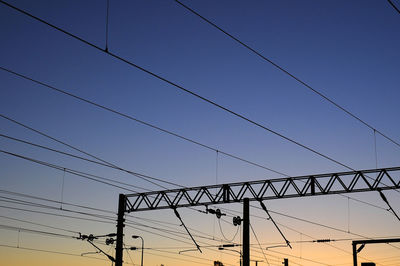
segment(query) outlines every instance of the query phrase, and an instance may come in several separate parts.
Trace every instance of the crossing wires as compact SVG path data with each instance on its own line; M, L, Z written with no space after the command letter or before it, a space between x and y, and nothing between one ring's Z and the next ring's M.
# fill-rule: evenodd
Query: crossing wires
M370 129L375 132L379 134L383 137L399 147L400 147L400 143L385 134L352 112L336 102L306 82L290 72L267 57L241 40L222 28L193 9L178 0L173 0L187 10L198 17L205 22L224 34L225 35L248 50L252 53L273 66L308 89L339 109L351 117L363 124ZM391 0L387 1L400 13L400 10L395 6Z
M93 43L90 42L44 20L2 0L0 0L0 4L1 3L27 16L69 36L91 47L112 57L117 60L125 63L132 67L137 69L150 75L151 76L168 84L209 104L230 114L263 130L273 134L304 149L309 151L334 163L350 170L356 170L349 166L318 151L297 141L282 134L268 127L249 118L222 105L180 85L139 65L123 57L109 51L106 51L102 48Z

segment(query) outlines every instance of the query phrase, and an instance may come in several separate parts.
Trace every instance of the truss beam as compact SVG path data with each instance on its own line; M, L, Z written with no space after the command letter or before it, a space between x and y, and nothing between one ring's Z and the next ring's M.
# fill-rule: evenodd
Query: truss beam
M375 169L315 175L282 178L214 185L185 188L130 194L126 194L126 212L134 212L150 210L175 208L184 207L242 202L244 198L248 198L252 201L302 197L333 194L340 194L381 190L400 189L400 167L392 167L394 168Z

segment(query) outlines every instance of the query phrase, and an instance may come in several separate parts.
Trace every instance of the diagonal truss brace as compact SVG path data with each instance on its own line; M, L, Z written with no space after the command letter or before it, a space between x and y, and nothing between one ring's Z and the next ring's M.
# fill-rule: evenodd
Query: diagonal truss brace
M372 191L394 189L400 189L400 167L392 167L394 168L375 169L315 175L293 177L272 179L216 185L194 187L130 194L125 195L126 201L126 212L132 212L161 209L165 209L194 206L242 202L244 198L248 198L252 201L257 201L322 195Z

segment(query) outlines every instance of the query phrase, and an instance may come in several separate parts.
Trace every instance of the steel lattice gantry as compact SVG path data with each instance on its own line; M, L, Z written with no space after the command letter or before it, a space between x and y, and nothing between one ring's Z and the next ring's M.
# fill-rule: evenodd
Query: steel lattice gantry
M124 213L163 209L173 209L178 218L182 221L176 209L182 207L199 206L243 202L243 238L242 253L244 266L249 266L250 260L249 245L250 247L249 234L249 201L260 201L261 206L263 200L267 200L313 196L335 194L341 194L359 192L376 191L394 189L400 189L400 166L391 168L365 170L324 174L282 178L204 186L157 191L146 192L131 194L119 194L119 201L117 227L116 254L115 266L122 266L123 262L123 239L124 217ZM201 251L199 246L195 243L200 252Z
M254 181L185 188L130 194L125 195L126 202L125 209L126 212L132 212L193 206L221 204L227 203L242 202L244 198L249 198L250 201L279 199L322 195L361 192L381 190L400 189L400 167L392 167L394 168L377 169L345 172L304 176L282 178Z

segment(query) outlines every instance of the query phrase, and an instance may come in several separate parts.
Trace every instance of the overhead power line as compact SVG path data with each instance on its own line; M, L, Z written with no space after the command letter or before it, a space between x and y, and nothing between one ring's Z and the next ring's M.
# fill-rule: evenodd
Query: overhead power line
M116 169L120 170L137 177L148 182L165 189L166 187L156 183L148 179L153 179L160 182L174 184L168 181L163 180L143 175L126 170L111 163L105 160L91 154L73 146L63 141L62 141L40 131L28 126L13 119L2 114L0 114L0 118L1 117L9 121L19 125L42 136L43 136L63 145L68 147L74 150L89 156L95 159Z
M284 68L265 56L260 52L250 46L225 30L193 9L184 4L178 0L173 0L177 3L184 8L203 20L203 21L212 26L225 35L247 49L260 58L269 63L282 72L295 80L319 96L350 116L363 124L367 127L376 132L394 144L400 147L400 143L396 141L392 138L383 133L350 111L339 104L310 85ZM387 1L400 13L399 9L389 0Z
M7 225L0 224L0 228L3 229L15 231L27 232L30 233L44 235L56 237L68 238L73 239L77 237L75 236L68 235L56 233L45 231L31 229L20 227L11 226Z
M83 157L68 153L48 147L17 138L2 134L0 134L0 137L2 137L19 142L30 145L36 147L54 152L68 156L78 159L86 161L106 167L112 168L115 169L120 170L120 169L110 165L100 162L88 159ZM381 209L386 211L388 210L384 208L371 203L367 202L354 198L344 195L340 195L340 196L351 199L369 206ZM182 185L177 184L175 185L183 187ZM128 185L130 184L123 183L121 184ZM127 171L131 172L132 171L126 170L123 171ZM134 186L132 186L138 188L140 187ZM146 189L142 188L140 188L144 190ZM142 175L144 174L140 174L138 175ZM139 173L134 173L137 174Z
M351 198L352 199L360 202L361 203L365 204L378 208L382 209L386 211L388 210L379 206L374 205L366 202ZM339 229L329 227L330 229L339 230ZM274 213L280 214L282 213L278 213L276 212ZM327 227L329 226L325 226L323 225L321 226ZM301 220L305 221L306 220L302 219ZM81 207L83 206L79 206L77 207ZM344 233L344 230L340 230L343 231ZM65 204L68 205L68 203ZM128 185L130 184L125 184ZM273 212L275 211L270 211ZM87 174L86 172L85 174ZM60 203L59 201L58 203ZM297 218L299 219L301 218Z
M94 257L86 256L81 256L80 254L76 254L58 251L49 250L32 248L26 247L18 247L9 245L1 244L0 243L0 247L10 248L31 251L47 253L62 255L74 256L77 257L89 259L93 259L105 261L109 261L108 260ZM126 264L130 264L132 263L124 262Z
M64 167L46 162L38 160L18 154L10 152L4 150L0 150L0 153L2 153L22 159L45 166L61 171L65 171L65 172L97 182L110 186L128 191L133 192L137 192L137 191L124 187L110 183L110 182L117 183L122 183L120 182L106 178L84 173L79 171L74 170ZM133 186L134 185L126 184L125 185Z
M117 170L123 171L123 172L131 174L138 177L155 179L155 180L159 178L157 178L142 174L134 172L117 167L97 161L92 160L84 157L79 156L69 153L52 148L25 140L2 134L0 134L0 137L6 138L11 140L29 145L46 150L60 154L88 162ZM130 185L131 186L144 190L149 190L149 189L141 187ZM176 186L184 187L182 185L176 184ZM172 182L166 181L167 182L173 184ZM124 185L129 185L129 184L124 183L126 184ZM0 114L0 116L4 116L2 115Z
M59 211L77 214L85 216L87 216L114 221L115 217L103 215L96 214L87 212L83 212L74 210L66 209L62 209L54 206L43 204L36 203L7 197L1 197L0 201L14 204L28 206L38 208L46 209L55 211Z
M87 209L94 211L102 212L115 215L117 214L113 211L96 208L82 205L65 202L63 201L62 203L61 201L47 198L36 196L31 195L17 192L6 190L0 189L0 193L26 198L28 198L36 200L45 201L53 203L61 204L69 206Z
M284 213L271 210L269 210L269 212L288 218L303 222L328 229L342 233L344 233L355 236L360 237L364 239L371 239L373 238L369 237L342 229L331 226L313 221L307 219L301 218L291 215ZM230 213L234 215L239 214L240 214L240 212L224 208L220 208L223 210L228 213ZM255 215L251 216L257 218L264 220L267 218ZM257 206L251 205L249 206L256 209L262 210L262 208ZM277 223L280 225L289 229L294 230L294 229L280 223ZM400 249L399 247L392 245L395 249ZM300 232L305 235L307 235L303 232ZM298 232L300 231L295 230Z
M208 145L192 139L171 131L160 127L156 125L139 119L130 115L121 112L83 97L76 95L46 83L16 72L6 68L0 66L0 70L4 71L19 77L30 81L48 88L52 90L75 99L86 103L115 114L143 125L173 136L185 141L186 141L212 151L217 152L226 156L243 162L283 176L288 176L288 175L270 168L268 167L233 154ZM88 153L84 152L82 153L85 154L103 162L105 161ZM76 150L82 152L75 148L69 147Z
M43 227L53 229L67 232L72 233L79 234L79 232L63 228L52 226L40 223L38 223L30 221L20 219L7 216L0 215L0 219L1 218L14 221L31 224L34 225Z
M132 62L116 54L106 51L102 48L84 39L50 23L32 14L6 2L2 0L0 0L1 3L52 28L65 34L73 38L114 58L131 66L156 78L170 85L195 97L237 117L253 125L273 134L315 154L330 161L350 170L355 170L349 166L334 159L320 152L303 144L259 123L215 102L192 91L151 71Z
M389 4L400 14L400 9L390 0L388 0Z
M0 208L8 209L13 210L28 212L37 214L41 214L59 217L75 219L93 222L105 223L115 225L115 224L114 220L102 220L89 218L66 215L48 212L41 211L28 209L14 207L8 206L0 205Z
M400 221L400 217L398 215L392 207L386 197L381 190L378 190L379 193L382 199L388 206L391 211L396 218Z

